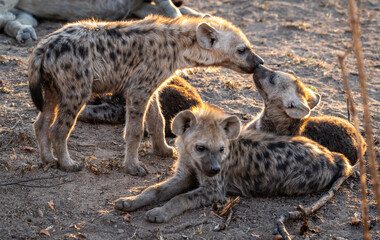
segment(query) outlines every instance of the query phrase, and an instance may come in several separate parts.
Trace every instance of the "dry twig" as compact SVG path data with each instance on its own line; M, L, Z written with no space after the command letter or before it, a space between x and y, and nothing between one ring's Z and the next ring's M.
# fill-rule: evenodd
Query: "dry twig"
M360 136L357 133L357 138L358 146L357 150L359 158L360 172L361 191L362 201L362 205L363 227L364 235L369 237L368 228L368 208L366 192L367 192L367 188L366 181L367 183L366 170L366 164L365 159L363 156L361 145L362 145ZM352 114L353 119L355 128L359 134L359 126L357 113L355 105L354 105L352 93L349 84L348 79L348 75L344 64L344 60L351 51L353 47L351 47L342 55L338 56L338 61L341 68L343 80L346 89L347 101L349 110Z
M239 196L235 198L231 198L231 200L226 203L222 208L217 210L217 214L222 217L224 217L228 216L229 212L231 211L234 206L240 202L240 198Z
M68 180L60 183L49 185L34 185L24 184L25 182L29 182L43 180L58 178L68 176L66 175L60 175L56 176L44 177L29 179L14 181L6 183L0 183L0 187L1 186L18 185L26 187L45 188L53 187L65 184L74 181L72 180Z
M368 103L368 97L366 83L366 75L363 60L363 56L360 38L360 21L359 17L360 9L356 9L354 0L349 0L349 16L352 33L353 48L355 53L358 69L361 94L363 107L364 123L365 130L368 149L367 149L369 160L370 170L373 182L377 203L379 203L380 199L380 194L378 172L377 174L378 169L375 157L375 154L373 142L373 133L372 129ZM377 204L378 215L380 216L380 208ZM357 11L355 15L355 10Z
M287 220L294 220L299 219L302 217L307 216L315 212L320 208L326 203L333 198L333 197L338 190L341 185L348 176L342 176L336 180L332 186L328 191L328 192L321 196L318 200L308 207L304 207L300 205L298 206L297 211L288 212L281 214L279 218L276 219L275 224L275 228L273 234L274 235L281 234L282 237L286 240L292 240L291 236L286 229L284 222Z

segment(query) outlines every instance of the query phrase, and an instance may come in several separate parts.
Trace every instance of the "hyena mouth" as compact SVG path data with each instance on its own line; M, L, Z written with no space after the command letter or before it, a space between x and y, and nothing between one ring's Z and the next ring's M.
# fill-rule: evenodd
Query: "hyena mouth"
M259 79L260 78L254 75L253 78L255 84L258 90L263 90L262 84L261 83Z

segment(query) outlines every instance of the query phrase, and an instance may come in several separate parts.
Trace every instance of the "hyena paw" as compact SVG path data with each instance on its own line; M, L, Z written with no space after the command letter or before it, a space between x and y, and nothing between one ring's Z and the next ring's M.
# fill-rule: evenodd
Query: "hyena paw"
M125 198L117 200L115 203L115 209L119 210L128 211L132 211L136 209L136 207L134 207L134 199L129 197L130 198Z
M123 172L127 173L134 176L138 176L142 177L148 174L148 171L146 167L143 163L139 162L135 165L132 165L130 164L126 166L123 167Z
M23 25L23 27L22 28L18 30L16 37L17 41L19 42L23 42L27 43L30 42L37 40L37 37L35 31L33 27L29 25Z
M49 154L51 156L41 156L43 163L50 164L58 163L58 160L56 158Z
M154 223L160 223L167 222L171 217L167 211L166 211L161 207L157 207L153 209L146 212L145 217L147 221Z
M160 148L154 148L153 150L153 154L163 157L173 157L177 156L177 150L176 152L175 148L168 146Z
M62 170L69 172L77 172L82 170L82 166L80 165L81 164L70 159L69 161L64 161L63 163L59 163L59 168Z

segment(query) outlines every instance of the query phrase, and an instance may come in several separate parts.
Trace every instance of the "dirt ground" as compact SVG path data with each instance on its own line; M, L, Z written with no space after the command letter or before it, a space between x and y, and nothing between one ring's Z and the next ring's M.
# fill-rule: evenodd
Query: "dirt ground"
M78 122L69 140L69 149L73 159L82 162L87 167L79 173L67 173L41 165L32 125L38 113L30 99L27 83L27 59L36 43L22 44L0 33L0 184L27 179L43 177L47 179L23 183L31 186L9 185L0 187L0 239L73 239L77 238L98 239L272 239L273 220L282 213L293 209L300 204L307 205L316 200L321 194L300 197L254 198L243 198L235 208L231 223L224 231L214 231L215 227L225 221L211 214L211 207L189 211L165 224L152 224L144 221L144 214L151 206L127 214L114 211L111 202L120 197L135 195L148 186L166 178L171 174L172 158L163 159L146 153L149 149L148 144L141 144L140 159L148 167L150 174L144 178L130 176L119 171L119 164L123 158L123 125L94 125ZM246 33L255 50L270 67L294 73L313 89L322 95L322 104L313 112L313 116L325 114L346 118L347 113L344 88L336 56L346 51L352 41L347 16L347 1L331 0L312 1L258 0L254 1L212 0L207 1L193 0L186 4L204 12L229 19ZM363 239L363 225L357 221L361 214L360 182L358 178L352 177L346 181L333 199L308 219L309 228L314 229L301 236L299 232L304 220L286 222L288 229L295 239ZM198 69L188 75L188 81L196 88L205 101L219 106L229 113L238 115L245 123L253 119L262 107L262 101L253 84L252 75L243 75L224 69ZM377 152L379 153L380 113L380 2L376 0L362 1L362 42L366 67L368 91ZM371 234L373 239L380 239L380 223L377 215L372 184L368 179L369 217L371 221ZM361 104L356 63L352 53L347 59L349 78L356 102ZM65 23L41 20L36 32L39 38L61 27ZM50 237L39 233L44 229L49 233ZM359 105L360 118L362 112Z

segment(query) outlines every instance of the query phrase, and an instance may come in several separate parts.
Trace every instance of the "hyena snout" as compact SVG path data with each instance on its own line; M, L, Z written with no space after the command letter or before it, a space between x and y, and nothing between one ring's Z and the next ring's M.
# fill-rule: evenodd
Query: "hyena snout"
M271 74L272 74L276 73L272 70L262 65L257 65L253 71L253 77L255 81L262 81L267 78L271 76Z
M242 66L240 67L242 71L249 74L254 73L255 69L264 64L264 60L258 55L253 51L251 50L248 55L246 59L247 66Z
M205 174L209 177L212 177L219 173L221 168L220 163L220 157L215 154L209 154L208 158L202 159L202 169Z
M274 75L275 77L275 72L272 70L262 65L258 65L254 70L253 75L253 79L257 88L261 95L263 95L264 91L265 93L267 89L265 86L267 86L267 83L264 81L269 81L267 82L273 81Z

